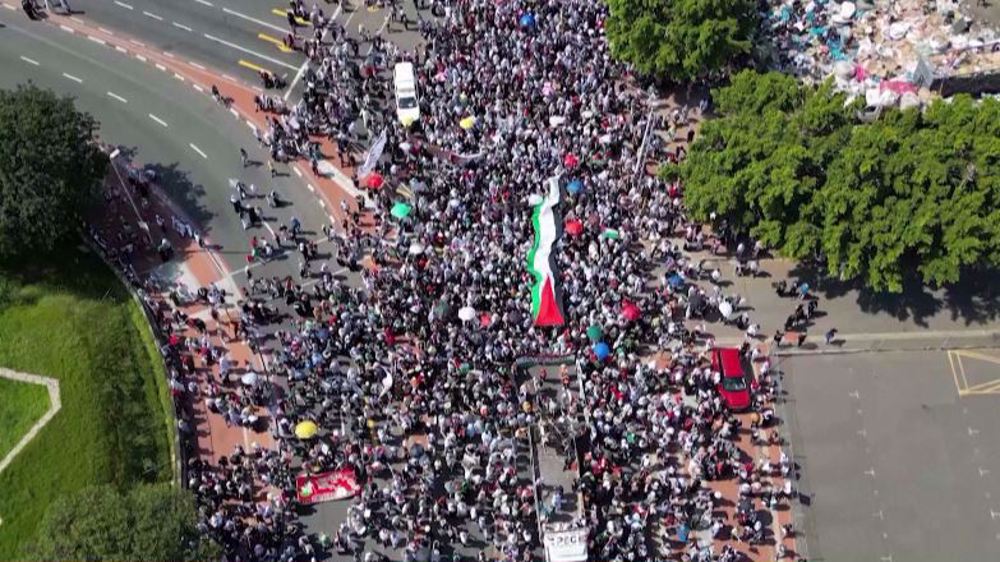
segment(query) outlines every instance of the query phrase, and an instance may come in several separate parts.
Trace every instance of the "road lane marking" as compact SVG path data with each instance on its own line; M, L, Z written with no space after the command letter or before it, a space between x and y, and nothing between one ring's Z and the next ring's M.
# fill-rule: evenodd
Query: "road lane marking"
M384 30L386 27L389 21L391 13L387 14L383 22L376 32L375 31L375 35L381 35Z
M204 158L206 159L208 158L206 154L194 144L189 142L189 146L196 152Z
M173 77L183 82L185 79L183 76L177 73L173 73Z
M102 32L108 35L112 36L116 35L113 32L103 27L98 26L98 29Z
M17 11L17 9L15 6L7 4L2 4L4 8L5 8L11 11ZM2 520L0 520L0 523L2 523Z
M315 193L316 189L315 188L312 184L307 184L307 187L309 191Z
M107 45L106 41L100 38L93 36L88 36L88 39L98 44L103 45Z
M143 11L142 14L158 21L163 21L164 18L160 16L153 13L147 11Z
M296 167L294 167L293 170L299 178L303 177L303 175L301 171Z
M249 128L254 129L256 129L256 127L253 123L253 122L249 120L245 120L245 121Z
M232 115L237 118L241 117L240 116L238 112L235 108L230 107L229 110Z
M210 2L206 0L194 0L200 4L211 7L214 7L214 5Z
M116 45L115 48L118 51L123 53L127 53L128 52L126 48L119 46L121 45Z
M164 121L158 117L151 113L147 115L151 118L151 119L160 124L164 127L168 127L168 124Z
M123 103L128 103L126 99L108 90L107 94L108 96L113 98Z
M130 39L131 42L140 46L145 47L146 45L142 42L135 39Z
M271 29L283 34L288 32L288 30L279 26L270 23L230 9L228 8L222 8L223 12L243 19L257 24Z
M307 20L295 16L294 20L299 26L307 27L311 26L311 22ZM287 11L283 11L282 9L275 8L271 10L274 14L287 19Z
M258 33L258 38L262 40L273 44L282 52L289 53L293 51L293 50L289 48L280 40L264 33Z
M208 70L204 66L198 63L193 61L189 61L189 65L196 68L200 70Z
M147 62L147 58L144 56L140 54L137 54L135 55L137 59L143 62Z
M156 63L155 66L158 69L165 72L167 69L165 66L159 63Z
M210 40L251 55L261 59L292 70L298 70L296 67L273 58L251 50L233 43L224 40L209 34L203 34L205 38Z
M171 23L173 26L178 28L189 32L193 32L192 28L186 25L179 23L175 21Z
M64 73L61 74L66 78L74 81L78 83L82 83L83 81L82 79L70 74L64 72Z
M175 56L172 52L168 51L164 51L163 54L169 58L175 58Z
M61 24L58 26L64 31L73 34L74 30L68 26Z
M227 74L224 73L220 75L225 79L233 82L237 82L237 79Z
M193 84L193 87L198 91L202 93L206 92L205 91L204 88L197 84Z
M114 0L114 3L119 6L126 9L130 10L134 10L134 7L126 3L122 2L118 0Z
M34 60L24 56L20 56L20 59L26 62L35 66L40 66L40 63Z
M270 71L260 66L250 62L243 59L239 59L239 65L248 68L257 72L266 72L270 73Z

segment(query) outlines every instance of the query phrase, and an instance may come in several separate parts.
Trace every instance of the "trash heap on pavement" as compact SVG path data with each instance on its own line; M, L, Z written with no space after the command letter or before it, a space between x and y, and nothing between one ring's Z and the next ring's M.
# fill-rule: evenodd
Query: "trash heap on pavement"
M833 74L838 88L854 96L865 96L869 106L886 106L898 103L905 107L918 104L932 94L926 89L934 78L1000 69L1000 34L994 29L975 21L961 11L958 2L951 0L902 0L866 2L819 0L770 0L764 25L777 55L780 69L812 82L822 81Z

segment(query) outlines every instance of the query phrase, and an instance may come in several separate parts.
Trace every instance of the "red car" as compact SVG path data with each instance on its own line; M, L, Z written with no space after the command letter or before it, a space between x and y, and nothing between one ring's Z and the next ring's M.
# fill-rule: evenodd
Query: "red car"
M721 380L717 389L727 406L734 411L744 411L750 408L751 402L751 389L757 386L752 374L751 368L748 364L744 369L744 362L737 348L714 348L711 353L712 370L721 373Z

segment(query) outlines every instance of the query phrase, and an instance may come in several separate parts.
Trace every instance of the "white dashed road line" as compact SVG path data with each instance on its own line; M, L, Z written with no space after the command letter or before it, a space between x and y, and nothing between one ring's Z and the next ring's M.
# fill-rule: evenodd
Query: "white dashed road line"
M107 45L106 41L100 38L93 36L88 36L88 39L91 41L101 45Z
M145 47L145 44L142 42L135 39L130 39L131 42L135 44L140 46Z
M172 22L173 26L178 28L189 32L193 32L193 29L187 25L181 24L177 22Z
M113 36L114 36L114 33L111 31L103 27L98 26L98 29L102 32L108 35Z
M293 170L299 178L303 177L303 175L301 171L296 167L294 167Z
M115 48L118 51L123 53L127 53L129 51L123 47L119 45L116 45Z
M78 83L82 83L83 81L82 79L64 72L62 74L65 78L69 79Z
M123 103L127 103L126 99L108 90L107 94L108 96L113 98Z
M150 118L164 127L168 127L168 124L164 121L158 117L153 114L147 114Z
M120 0L115 0L114 3L119 6L126 9L130 10L134 10L134 7L126 3L119 1Z
M200 70L208 70L204 66L198 63L193 61L189 61L189 65L193 67L197 68Z
M274 30L284 34L288 33L287 29L259 19L235 11L228 8L222 8L222 11L226 13L243 19Z
M229 108L230 113L235 117L238 118L240 117L238 111L234 108L230 107L232 108Z
M193 84L193 87L198 91L202 93L206 92L205 91L204 88L197 84Z
M164 65L157 63L156 62L155 66L157 69L165 72L167 69Z
M241 46L219 38L209 34L203 34L204 37L210 40L240 51L254 56L258 58L289 69L298 71L298 67L289 64L279 60L246 48Z
M147 11L143 11L143 15L149 17L158 21L163 21L164 18L160 16L153 13Z
M35 66L39 66L41 64L40 63L34 60L24 56L20 56L20 59L26 62Z
M204 158L207 159L207 155L200 149L195 145L193 143L189 143L189 146L196 152Z
M185 81L185 78L181 75L177 73L174 73L173 76L176 80L177 79L181 81Z
M144 56L140 54L135 54L136 58L142 62L147 62L147 58Z
M214 5L210 2L206 0L194 0L200 4L211 7L214 7Z
M1 5L5 8L11 11L17 11L17 9L15 6L7 4L0 4ZM2 524L2 519L0 519L0 524Z
M68 26L61 24L58 26L64 31L70 33L74 33L74 30Z

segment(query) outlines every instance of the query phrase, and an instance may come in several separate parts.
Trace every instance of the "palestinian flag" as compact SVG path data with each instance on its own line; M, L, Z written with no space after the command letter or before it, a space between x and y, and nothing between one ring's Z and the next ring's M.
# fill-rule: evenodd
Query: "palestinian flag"
M535 279L532 291L532 314L535 326L562 326L565 322L560 301L557 296L556 278L553 271L552 247L558 238L560 222L556 216L555 209L560 200L561 191L558 176L547 179L548 193L545 197L534 196L532 221L535 234L534 242L527 258L527 267Z

